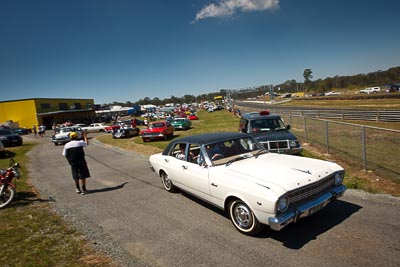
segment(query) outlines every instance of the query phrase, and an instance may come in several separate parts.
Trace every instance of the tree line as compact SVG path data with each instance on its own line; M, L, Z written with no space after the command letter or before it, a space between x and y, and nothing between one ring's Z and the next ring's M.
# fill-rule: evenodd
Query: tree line
M224 98L241 99L254 98L258 96L263 95L270 91L272 86L273 91L281 93L293 93L297 92L320 93L337 90L350 90L359 89L372 86L382 86L390 84L396 84L400 83L400 67L394 67L384 71L380 70L365 74L360 74L349 76L341 76L337 75L333 77L328 77L324 79L318 79L313 81L312 70L307 68L303 73L304 80L302 83L292 79L276 85L265 85L240 89L221 89L217 92L208 93L195 96L193 95L185 95L181 97L172 96L169 98L161 99L157 97L153 98L146 97L135 102L128 101L124 103L118 102L114 102L105 105L117 105L131 107L131 106L152 104L157 106L164 105L168 103L200 103L206 101L213 101L215 96L223 96Z

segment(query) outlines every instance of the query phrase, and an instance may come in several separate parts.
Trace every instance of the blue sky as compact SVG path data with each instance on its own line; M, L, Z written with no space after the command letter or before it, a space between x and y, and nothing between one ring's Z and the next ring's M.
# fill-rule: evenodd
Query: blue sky
M197 95L218 91L222 89L236 89L267 84L277 84L293 79L303 83L303 71L307 68L312 68L314 79L384 70L400 65L400 0L365 1L359 0L171 0L0 0L0 101L29 98L93 98L96 104L129 101L134 102L145 97L165 99L172 96Z

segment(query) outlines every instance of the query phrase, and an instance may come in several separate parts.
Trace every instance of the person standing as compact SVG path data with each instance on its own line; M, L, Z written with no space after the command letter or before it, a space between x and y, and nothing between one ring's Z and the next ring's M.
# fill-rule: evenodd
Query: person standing
M85 132L82 133L83 137L83 140L78 140L78 135L76 132L72 132L69 134L71 141L65 144L62 155L66 157L70 166L71 166L72 178L74 179L76 188L76 193L84 195L88 192L86 188L86 179L90 177L90 173L85 158L84 146L85 148L89 144L87 136Z
M36 125L33 125L32 129L35 136L36 138L37 134L37 130Z

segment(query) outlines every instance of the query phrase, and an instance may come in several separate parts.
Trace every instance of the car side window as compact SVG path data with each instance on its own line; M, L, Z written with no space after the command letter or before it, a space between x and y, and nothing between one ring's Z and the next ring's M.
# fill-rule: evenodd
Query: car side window
M189 160L190 162L198 164L199 163L200 153L200 146L197 144L190 144L189 147Z
M184 143L178 143L174 145L174 146L170 151L169 155L176 158L181 160L185 160L185 148L186 144Z

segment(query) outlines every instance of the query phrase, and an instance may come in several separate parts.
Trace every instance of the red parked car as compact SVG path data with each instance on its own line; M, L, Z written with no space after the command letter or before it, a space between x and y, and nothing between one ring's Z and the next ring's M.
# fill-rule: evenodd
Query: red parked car
M112 133L113 131L121 128L121 123L117 122L114 122L113 125L106 126L104 129L107 133Z
M197 115L193 113L189 115L188 118L190 120L198 120L199 119Z
M158 139L168 140L168 139L173 137L174 129L174 127L168 123L164 121L160 121L158 122L153 122L149 123L148 128L141 131L141 135L142 139L146 142L151 140Z

